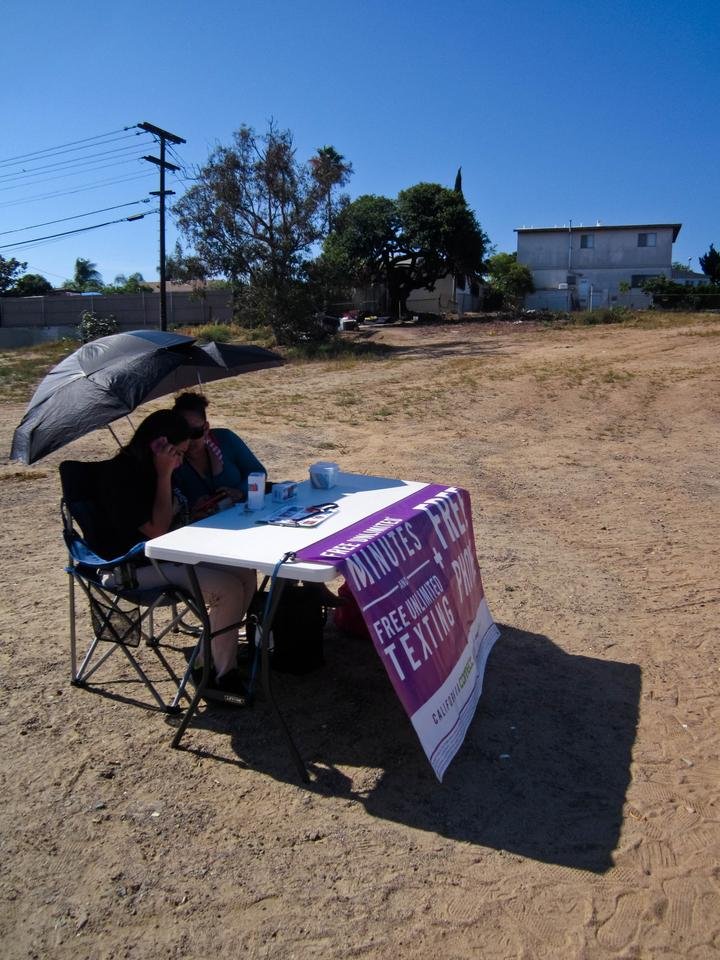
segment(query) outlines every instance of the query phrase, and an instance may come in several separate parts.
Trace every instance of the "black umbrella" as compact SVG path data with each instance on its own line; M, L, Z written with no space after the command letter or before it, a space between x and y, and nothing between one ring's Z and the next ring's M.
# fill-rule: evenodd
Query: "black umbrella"
M167 332L139 330L100 338L84 345L53 368L40 383L20 424L14 433L10 458L30 464L85 434L127 415L144 402L202 383L282 364L282 357L268 350L252 345L236 346L212 342L199 346L192 337Z

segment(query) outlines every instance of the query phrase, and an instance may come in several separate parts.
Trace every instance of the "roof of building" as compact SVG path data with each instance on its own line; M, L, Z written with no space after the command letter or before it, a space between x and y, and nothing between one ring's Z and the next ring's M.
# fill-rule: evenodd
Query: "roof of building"
M682 223L651 223L647 224L619 224L615 225L597 224L545 227L528 227L514 228L514 232L521 233L529 233L550 232L565 233L569 232L578 233L583 233L614 230L627 230L638 231L655 230L663 228L668 228L674 230L672 239L674 243L682 227Z
M166 290L169 292L194 292L199 288L205 288L205 283L200 281L194 282L187 282L168 280L166 283ZM144 285L152 288L153 292L159 292L160 288L160 281L143 281Z
M676 279L697 280L703 282L710 282L708 277L704 274L690 270L673 268L671 272L671 279Z

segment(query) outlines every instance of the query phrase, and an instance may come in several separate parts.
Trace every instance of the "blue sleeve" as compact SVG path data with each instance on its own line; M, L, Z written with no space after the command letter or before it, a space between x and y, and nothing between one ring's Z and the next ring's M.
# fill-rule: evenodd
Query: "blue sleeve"
M221 429L212 431L220 446L223 456L223 482L230 486L246 486L247 477L250 473L259 471L267 473L264 466L240 437L230 430Z

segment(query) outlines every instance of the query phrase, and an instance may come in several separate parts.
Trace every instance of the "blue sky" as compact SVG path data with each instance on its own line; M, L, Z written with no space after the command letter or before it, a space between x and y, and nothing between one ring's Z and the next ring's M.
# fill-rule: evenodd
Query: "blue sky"
M367 0L236 0L100 3L83 0L4 0L1 161L149 121L187 139L178 152L186 164L200 163L243 122L263 130L269 117L293 131L299 157L308 158L319 145L332 144L354 164L350 196L371 193L390 195L421 180L452 184L461 164L465 196L498 250L515 250L514 227L565 224L682 222L673 257L694 267L711 242L720 248L718 94L720 90L720 5L714 2L548 0L545 4L526 2ZM129 207L22 232L7 231L139 200L158 187L156 170L136 157L156 152L153 143L134 138L88 145L79 152L0 165L0 246L154 209L155 204ZM76 256L96 262L105 280L140 270L147 280L157 278L158 224L155 215L36 246L0 249L56 283L71 275ZM83 156L88 166L47 167ZM171 177L167 185L182 192L183 182ZM137 177L88 189L93 183ZM168 249L177 234L169 224Z

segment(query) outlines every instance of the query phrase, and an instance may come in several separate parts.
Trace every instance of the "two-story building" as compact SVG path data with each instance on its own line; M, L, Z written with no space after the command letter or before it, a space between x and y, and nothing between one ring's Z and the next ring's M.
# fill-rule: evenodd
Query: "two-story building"
M609 226L598 224L594 226L567 226L547 228L524 227L517 229L517 260L532 271L535 292L526 296L525 307L533 309L572 310L624 305L635 307L647 307L651 300L641 289L644 282L652 277L672 276L672 248L682 224L641 224Z

